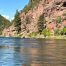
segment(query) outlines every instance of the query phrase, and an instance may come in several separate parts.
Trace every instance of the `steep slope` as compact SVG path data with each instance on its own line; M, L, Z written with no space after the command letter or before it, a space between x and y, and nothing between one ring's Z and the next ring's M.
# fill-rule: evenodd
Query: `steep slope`
M26 33L38 32L39 29L38 29L41 25L38 26L38 23L41 15L45 16L44 17L44 21L43 23L44 27L44 30L46 28L50 30L50 32L54 34L55 30L58 29L59 29L59 30L64 28L66 25L66 14L65 16L66 12L66 0L38 0L40 1L36 0L29 0L29 2L27 6L22 10L20 14L21 21L22 25L21 23L21 30L22 28L21 32L24 33L28 34Z
M26 14L25 11L23 11L20 13L21 23L22 21L21 29L22 27L22 32L24 32L28 31L27 32L31 33L32 32L36 32L37 30L37 24L39 17L43 12L43 7L44 9L43 4L44 6L44 1L40 0L37 2L36 3L37 4L32 4L30 5L35 6L30 8L29 6L30 9L29 8ZM31 3L33 3L33 1L35 2L35 0L31 0L28 2ZM27 5L28 7L29 5L30 4ZM30 1L31 1L32 2L30 2ZM26 10L26 7L25 8ZM31 28L30 29L30 27L31 27ZM25 31L25 30L26 30L27 31Z
M1 15L0 16L0 33L1 35L4 28L8 28L11 24L10 21L5 18Z
M17 22L15 20L15 23L17 23L18 23L18 25L19 26L15 26L20 28L20 35L22 35L26 36L27 34L27 36L34 35L35 36L37 34L45 36L43 37L47 36L52 35L50 36L61 35L66 35L66 0L29 0L29 3L25 6L23 10L21 10L18 17L19 19L18 18ZM16 33L15 27L13 26L14 24L12 25L14 28L14 30L10 30L10 28L6 30L6 34L7 32L10 36L13 32L13 34ZM20 22L21 22L19 25L18 20Z

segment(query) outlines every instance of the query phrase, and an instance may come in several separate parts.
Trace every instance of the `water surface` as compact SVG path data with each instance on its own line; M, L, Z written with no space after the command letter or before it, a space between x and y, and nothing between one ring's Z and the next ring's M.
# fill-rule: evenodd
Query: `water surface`
M1 37L0 40L0 66L66 66L66 40L58 40L50 39L52 40L48 39L28 39L14 38L7 38Z

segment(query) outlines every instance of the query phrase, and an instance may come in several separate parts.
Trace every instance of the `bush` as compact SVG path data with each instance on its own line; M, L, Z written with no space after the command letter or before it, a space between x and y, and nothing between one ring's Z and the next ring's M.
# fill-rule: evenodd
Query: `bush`
M37 32L33 32L29 34L29 37L33 37L37 36Z
M23 36L23 34L19 34L16 36L21 37Z
M58 16L56 20L57 23L60 23L62 19L61 16Z
M56 29L55 31L55 35L61 35L62 31L63 30Z
M66 35L66 25L63 29L63 34Z
M46 36L50 36L51 34L51 33L48 29L44 29L42 32L42 33L46 38Z

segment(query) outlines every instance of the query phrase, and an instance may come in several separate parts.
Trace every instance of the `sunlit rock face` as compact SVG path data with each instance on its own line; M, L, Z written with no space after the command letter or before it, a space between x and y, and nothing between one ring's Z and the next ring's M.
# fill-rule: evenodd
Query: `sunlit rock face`
M64 22L66 16L62 15L66 13L66 0L42 0L25 14L25 12L22 12L20 13L21 22L23 23L21 24L21 33L32 33L32 32L37 32L38 31L38 25L37 24L38 23L38 20L41 15L44 14L44 16L46 21L46 28L48 28L49 27L50 30L54 31L56 28L59 28L57 27L57 24L56 24L57 22L56 22L57 18L59 16L61 17L61 23L60 23L61 25L60 28L62 28L63 26L62 22ZM50 29L49 25L51 25L51 27L53 27L53 28ZM53 23L54 27L52 26ZM52 22L54 22L52 23ZM28 22L27 22L28 21ZM51 23L50 23L51 22ZM58 24L59 25L59 24Z
M57 28L61 30L62 29L66 26L66 0L29 0L29 2L27 6L28 7L23 8L26 10L21 10L19 17L20 17L21 21L21 27L20 25L21 29L21 34L22 34L26 35L31 33L34 32L38 32L38 25L39 19L41 15L44 15L44 20L47 21L43 24L45 27L45 28L49 29L52 34L55 35L53 34L55 30L56 28L57 30ZM12 26L8 27L10 28L4 29L2 33L4 34L2 35L10 36L14 36L14 34L16 34L15 28L12 24ZM60 18L59 22L58 24L58 20L57 22L58 18Z

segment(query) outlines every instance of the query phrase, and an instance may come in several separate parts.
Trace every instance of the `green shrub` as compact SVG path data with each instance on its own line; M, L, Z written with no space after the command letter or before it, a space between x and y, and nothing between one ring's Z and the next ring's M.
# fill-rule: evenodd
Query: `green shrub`
M29 34L29 37L33 37L37 36L37 32L33 32Z
M61 16L58 16L56 20L57 23L60 23L62 19Z
M22 34L18 34L18 37L22 37L24 35Z
M63 31L57 28L54 32L55 32L55 35L61 35L62 32Z
M66 25L63 29L63 34L66 35Z
M51 34L51 33L48 29L44 29L42 32L42 33L46 38L46 36L50 36Z

